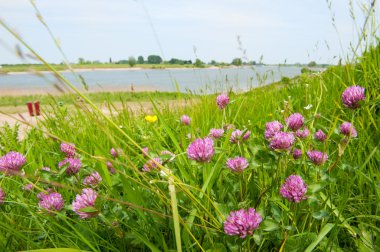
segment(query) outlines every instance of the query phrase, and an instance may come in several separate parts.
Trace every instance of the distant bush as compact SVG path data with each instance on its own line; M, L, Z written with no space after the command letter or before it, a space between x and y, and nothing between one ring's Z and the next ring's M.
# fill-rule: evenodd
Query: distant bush
M312 72L309 68L305 67L304 66L301 70L301 73L311 73Z
M285 77L285 76L281 78L281 82L284 84L290 84L291 79L289 77Z

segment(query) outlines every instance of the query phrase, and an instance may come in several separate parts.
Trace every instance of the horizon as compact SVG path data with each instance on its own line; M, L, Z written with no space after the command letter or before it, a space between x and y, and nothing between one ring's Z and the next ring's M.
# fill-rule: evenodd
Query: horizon
M197 57L207 64L211 61L230 63L235 58L242 58L245 62L254 61L266 64L307 64L312 61L322 64L336 65L340 59L344 60L349 53L350 46L356 45L357 39L356 33L364 21L364 16L356 2L351 7L345 0L316 2L312 1L299 2L294 0L284 3L280 1L266 2L241 0L232 4L227 1L214 1L192 2L180 1L173 3L167 0L158 3L150 0L140 1L126 1L114 0L106 2L102 0L92 1L87 0L79 1L68 0L64 3L40 2L36 3L44 18L67 57L69 62L77 62L80 57L90 61L108 62L110 57L114 61L125 60L132 56L136 58L141 55L146 59L148 55L160 55L165 62L173 58L195 61ZM0 18L21 35L46 61L56 64L62 63L63 59L49 35L35 15L34 9L28 1L18 0L4 0L0 9ZM4 29L0 29L0 65L9 64L24 64L37 62L24 62L14 53L17 42Z

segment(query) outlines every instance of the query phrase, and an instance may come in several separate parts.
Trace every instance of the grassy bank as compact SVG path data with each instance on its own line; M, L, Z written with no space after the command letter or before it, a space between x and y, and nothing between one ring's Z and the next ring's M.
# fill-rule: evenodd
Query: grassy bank
M87 95L94 103L113 102L129 102L150 101L151 99L160 101L161 100L174 100L180 98L188 98L189 96L185 94L181 94L173 92L96 92L94 93L88 93ZM27 95L25 96L0 96L0 111L1 107L10 106L24 106L27 102L40 101L41 104L50 104L52 100L61 103L71 105L77 103L76 96L70 95L58 95L54 96L46 95Z
M240 94L229 93L230 101L225 109L219 109L215 101L216 95L198 97L195 103L190 96L187 107L160 106L152 99L157 119L145 119L143 115L131 114L125 109L108 117L91 108L91 104L79 103L76 110L68 110L66 106L51 105L50 111L37 126L49 135L33 129L22 141L18 140L16 131L5 127L0 134L1 156L12 150L26 155L25 175L14 176L0 175L1 187L6 194L4 204L0 205L3 214L0 218L0 251L11 251L44 248L70 248L91 251L242 251L378 251L380 247L380 199L378 182L380 165L379 139L380 111L379 83L380 69L380 46L376 46L351 65L332 67L320 74L303 74L292 83L268 86ZM296 112L301 113L311 134L303 139L297 137L292 148L299 148L303 153L300 159L295 160L290 152L271 150L264 134L266 122L277 120L285 126L285 118ZM224 229L230 212L254 207L263 220L255 231L244 238L227 235ZM187 151L194 139L207 136L211 128L225 128L222 138L214 139L214 153L209 162L197 162L189 158ZM91 186L83 184L83 178L96 171L103 180L92 187L97 193L96 204L83 210L90 218L79 218L72 206L77 194ZM279 191L286 178L293 174L301 176L307 186L305 197L298 203L288 201ZM77 155L83 165L75 176L67 172L68 167L59 168L58 163L65 159L65 155L60 149L61 141L75 144ZM356 84L364 87L366 99L358 109L348 109L342 103L342 92L348 87ZM56 191L62 195L64 206L56 213L47 213L39 204L38 192ZM248 159L248 166L241 174L227 169L226 160L238 156ZM252 132L249 138L236 144L231 142L232 129L226 130L231 123L237 129ZM328 153L328 158L325 163L316 166L305 153L312 149ZM357 137L349 139L340 133L340 125L346 120L356 127ZM313 134L321 128L327 136L326 142L317 142ZM180 116L187 113L191 120L189 126L180 123ZM160 158L162 165L146 164L151 158ZM110 173L105 163L110 162L116 172ZM142 154L141 147L149 147L148 156ZM32 190L23 190L24 185L32 183ZM152 168L150 172L143 172L143 166ZM50 171L41 170L42 167L50 167ZM114 147L118 154L109 152Z

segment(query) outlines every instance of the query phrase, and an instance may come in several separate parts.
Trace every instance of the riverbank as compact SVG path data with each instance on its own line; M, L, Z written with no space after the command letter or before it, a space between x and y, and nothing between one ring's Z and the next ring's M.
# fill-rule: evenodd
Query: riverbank
M58 96L64 95L64 93L52 85L45 87L23 88L25 89L16 88L12 87L0 88L0 102L4 97L37 96L45 96L49 95ZM97 93L124 92L129 92L133 93L142 92L159 92L155 88L148 85L141 85L137 86L133 85L132 87L131 85L126 87L113 87L108 86L107 89L100 87L92 87L87 91L82 88L79 88L80 91L86 94ZM2 106L1 102L0 106Z
M203 65L202 67L198 67L192 64L137 64L132 67L127 64L74 64L70 66L77 72L95 71L126 70L136 71L140 70L153 69L166 69L170 70L191 69L202 69L206 68L209 69L232 68L236 68L236 66L224 65L226 66ZM21 64L22 65L5 65L0 68L0 74L26 74L32 72L51 72L47 66L38 64L29 64L25 65ZM65 65L59 64L52 64L51 66L55 69L60 72L68 72L72 71Z
M166 100L173 100L179 98L185 99L190 97L191 95L174 92L141 91L137 91L133 92L129 91L101 91L99 92L91 92L85 93L89 98L92 101L96 104L104 103L105 101L114 102L141 102L153 100L157 101ZM0 96L0 112L7 113L16 113L26 111L25 103L38 100L42 104L48 104L52 102L58 102L64 104L74 104L77 100L77 96L68 94L46 95L48 94L38 94L34 95L24 95L4 96Z

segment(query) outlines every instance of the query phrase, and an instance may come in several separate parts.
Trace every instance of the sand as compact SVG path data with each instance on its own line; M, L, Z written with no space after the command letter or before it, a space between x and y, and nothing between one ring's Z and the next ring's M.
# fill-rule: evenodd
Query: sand
M27 111L26 106L20 106L21 111L18 113L5 113L0 106L0 127L4 126L5 123L9 124L12 128L16 123L20 124L19 134L19 138L23 139L27 131L38 125L39 121L43 120L44 116L43 106L42 109L41 116L35 116L31 117ZM153 106L151 102L127 102L126 106L131 113L138 116L143 116L153 113ZM189 106L188 101L184 100L170 100L157 103L159 109L166 108L170 110L180 107ZM117 110L109 111L107 104L102 104L98 105L102 112L106 115L116 114L119 109L123 107L121 103L112 103ZM192 100L192 103L197 101Z
M0 97L3 96L16 96L39 95L61 95L63 94L52 86L51 86L47 88L36 88L24 89L8 87L4 88L0 88ZM87 91L81 90L80 91L84 93L89 93L112 92L131 92L131 86L127 87L109 87L105 88L97 87L91 87L91 90ZM134 86L133 87L133 91L136 92L150 92L159 91L147 85L138 85ZM1 104L0 107L1 109Z

